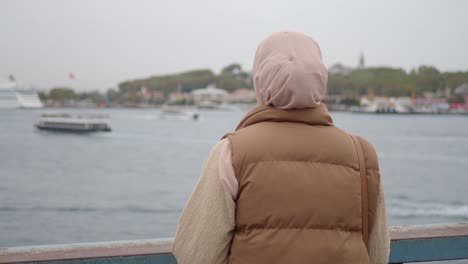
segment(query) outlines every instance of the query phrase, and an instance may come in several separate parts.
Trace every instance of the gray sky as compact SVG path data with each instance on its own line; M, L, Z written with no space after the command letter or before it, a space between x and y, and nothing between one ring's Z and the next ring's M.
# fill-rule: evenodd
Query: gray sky
M217 72L224 66L232 62L240 62L245 69L250 69L257 44L272 32L280 30L294 30L309 34L320 44L326 65L341 62L352 66L357 65L359 53L364 52L367 65L373 66L388 65L410 69L422 64L433 65L444 71L468 70L468 1L444 0L401 0L381 1L375 0L349 1L306 1L286 0L278 1L259 1L249 0L225 1L221 0L191 1L170 0L164 1L148 0L0 0L0 79L5 79L11 72L17 79L44 89L57 85L68 85L80 90L105 89L116 86L119 81L198 68L210 68ZM76 80L68 80L68 72L75 72Z

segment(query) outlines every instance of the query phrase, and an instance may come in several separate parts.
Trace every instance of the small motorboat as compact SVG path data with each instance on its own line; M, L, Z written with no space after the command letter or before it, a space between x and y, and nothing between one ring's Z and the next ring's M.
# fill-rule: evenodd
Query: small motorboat
M198 112L192 109L188 108L172 106L167 106L162 108L160 117L162 118L160 119L173 119L192 120L198 120L200 116Z
M44 130L58 131L69 132L110 132L111 129L107 121L108 117L107 115L81 115L59 114L43 114L39 119L34 125L37 129Z

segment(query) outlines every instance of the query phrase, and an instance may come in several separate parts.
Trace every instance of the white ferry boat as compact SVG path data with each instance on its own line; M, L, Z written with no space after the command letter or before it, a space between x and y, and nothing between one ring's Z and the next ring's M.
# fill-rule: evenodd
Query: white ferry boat
M69 114L43 114L38 121L34 124L36 128L43 130L59 131L68 132L97 132L101 131L110 133L111 129L107 121L108 115L78 115L74 116Z
M4 82L0 81L0 109L5 108L39 108L43 107L43 105L39 98L38 93L34 89L28 88L22 85L20 85L16 82Z

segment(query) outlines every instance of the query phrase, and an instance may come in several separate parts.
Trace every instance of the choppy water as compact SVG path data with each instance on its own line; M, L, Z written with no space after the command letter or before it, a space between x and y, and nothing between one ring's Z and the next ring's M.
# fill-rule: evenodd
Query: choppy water
M196 181L203 163L211 147L227 132L232 131L244 112L202 112L200 121L160 120L158 110L98 110L110 114L113 132L87 135L65 134L36 131L32 126L35 119L44 111L2 110L0 114L0 246L10 246L168 237L173 236L180 211ZM390 224L424 224L468 221L468 116L422 116L364 115L345 113L331 113L336 125L366 138L374 144L380 157L381 172L386 192ZM73 110L83 112L97 112L88 110Z

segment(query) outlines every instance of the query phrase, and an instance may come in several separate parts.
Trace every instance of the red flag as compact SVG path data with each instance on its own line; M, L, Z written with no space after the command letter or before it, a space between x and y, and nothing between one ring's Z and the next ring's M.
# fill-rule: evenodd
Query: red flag
M75 74L71 72L69 74L69 79L70 79L74 80L75 78Z

